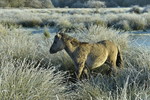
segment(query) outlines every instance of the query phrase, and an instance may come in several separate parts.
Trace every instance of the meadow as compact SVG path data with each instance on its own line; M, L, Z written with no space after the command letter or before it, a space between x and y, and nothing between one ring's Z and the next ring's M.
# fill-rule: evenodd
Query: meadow
M150 25L149 26L150 18L150 6L141 8L143 7L133 6L135 7L127 8L110 8L112 9L106 8L99 8L101 9L95 8L77 8L79 9L72 8L68 9L64 8L59 9L55 8L47 9L24 9L22 8L18 9L14 8L8 9L2 9L0 12L0 18L1 16L0 22L6 24L14 24L21 25L24 27L43 27L45 26L56 27L58 30L65 29L69 31L76 29L87 27L88 28L91 24L101 26L108 27L112 27L116 29L119 29L127 31L136 30L145 30L149 29Z
M0 99L3 100L70 100L150 100L150 47L146 47L138 45L132 45L133 40L132 42L129 38L130 34L128 31L137 30L142 30L146 31L149 27L150 15L149 8L147 7L143 8L139 7L137 8L139 12L135 11L136 7L131 8L114 8L110 9L106 8L96 9L97 8L89 9L54 9L22 9L24 8L16 9L1 9L0 12L0 80ZM89 79L85 79L81 81L71 82L70 80L74 71L74 67L73 63L64 50L56 54L52 55L48 52L53 40L55 33L60 30L66 30L66 33L70 35L75 37L81 41L93 43L102 40L107 39L112 41L116 43L120 48L123 55L124 63L124 68L118 72L118 75L114 76L109 76L98 73L94 76ZM45 31L41 34L33 34L30 32L24 31L25 27L37 27L35 28L45 27ZM56 29L52 34L48 30L49 27Z

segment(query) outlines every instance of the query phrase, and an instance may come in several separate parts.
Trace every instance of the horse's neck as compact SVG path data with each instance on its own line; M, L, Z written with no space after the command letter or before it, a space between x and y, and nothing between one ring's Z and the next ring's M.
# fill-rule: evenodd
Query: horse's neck
M78 45L73 45L73 44L69 42L70 43L66 43L65 51L66 49L66 51L69 55L69 57L70 55L72 59L74 51L78 48Z

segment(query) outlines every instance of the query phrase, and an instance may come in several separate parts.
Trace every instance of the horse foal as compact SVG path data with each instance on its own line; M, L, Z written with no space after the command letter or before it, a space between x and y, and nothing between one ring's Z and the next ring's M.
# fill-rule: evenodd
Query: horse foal
M55 36L54 41L50 49L50 53L52 54L64 49L69 55L74 62L77 75L77 78L80 79L81 75L84 71L85 74L87 74L87 70L91 70L100 67L102 64L107 63L110 67L110 71L108 71L108 75L111 72L117 73L117 67L123 67L122 64L122 57L118 48L113 42L106 40L105 40L95 43L80 42L80 41L68 35L63 33L59 33Z

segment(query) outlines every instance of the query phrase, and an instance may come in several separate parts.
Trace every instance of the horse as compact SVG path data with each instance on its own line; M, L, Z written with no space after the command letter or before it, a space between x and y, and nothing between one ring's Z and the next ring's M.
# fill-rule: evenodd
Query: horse
M57 33L55 36L53 43L49 50L50 54L53 54L64 49L66 51L73 61L75 66L76 76L77 74L77 79L81 79L80 78L83 72L84 73L87 75L88 75L88 70L92 70L97 68L101 66L105 63L109 65L109 69L107 73L109 74L112 72L117 73L117 67L120 68L124 67L123 66L123 61L122 56L118 47L112 42L108 40L103 40L96 43L81 42L75 38L68 35L64 33Z

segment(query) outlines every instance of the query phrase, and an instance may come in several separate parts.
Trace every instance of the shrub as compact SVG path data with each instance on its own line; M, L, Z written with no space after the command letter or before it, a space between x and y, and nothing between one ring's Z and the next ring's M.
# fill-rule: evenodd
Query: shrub
M85 7L88 8L101 8L106 7L105 4L105 2L99 1L87 1L87 3L85 3Z
M139 14L142 12L139 6L133 6L129 11L129 12Z

